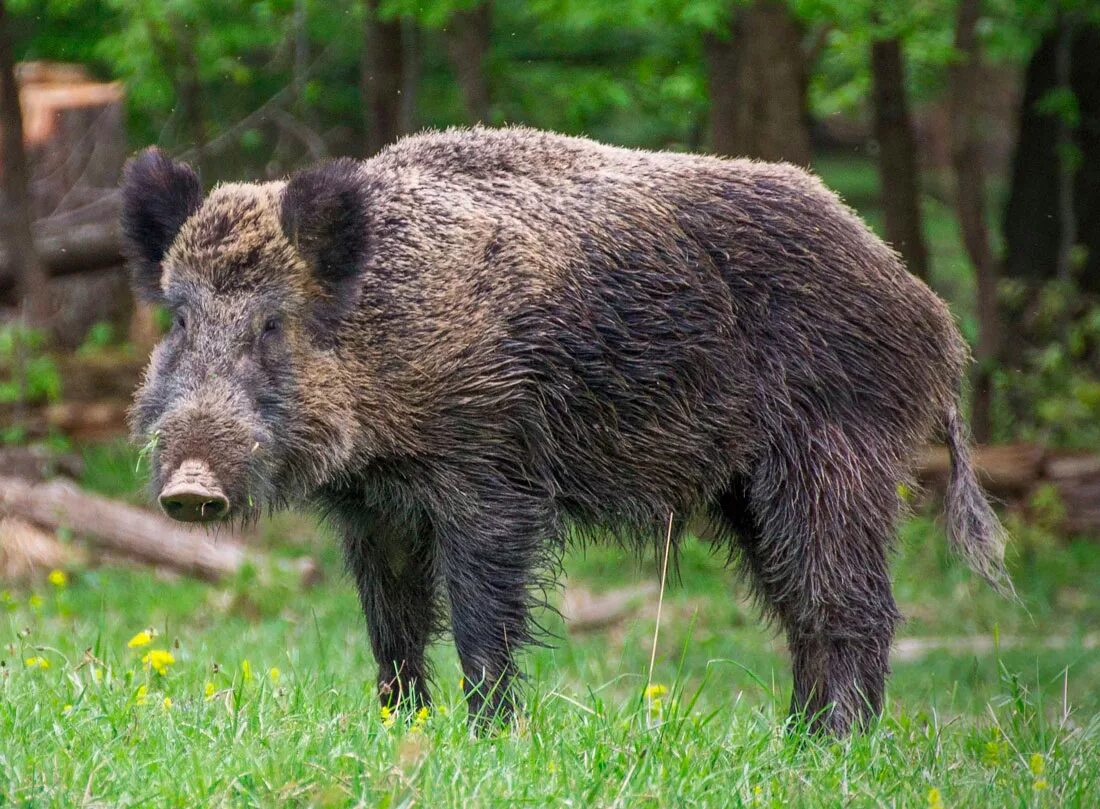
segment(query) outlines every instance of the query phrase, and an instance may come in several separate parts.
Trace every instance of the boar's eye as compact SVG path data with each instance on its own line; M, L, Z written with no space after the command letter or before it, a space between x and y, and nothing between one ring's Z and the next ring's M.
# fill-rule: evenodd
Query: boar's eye
M186 330L187 322L186 316L182 311L178 311L174 314L173 321L173 328L177 331L182 332Z
M271 339L276 337L281 333L283 324L280 316L276 315L272 315L265 320L262 333L263 339Z

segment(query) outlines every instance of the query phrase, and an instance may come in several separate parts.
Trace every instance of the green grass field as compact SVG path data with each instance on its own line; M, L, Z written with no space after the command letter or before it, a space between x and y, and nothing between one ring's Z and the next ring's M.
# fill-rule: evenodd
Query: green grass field
M656 702L645 697L656 603L602 632L574 635L553 615L546 620L560 637L555 646L526 655L525 710L514 729L491 738L470 738L464 722L457 660L446 642L436 648L438 706L427 718L384 717L373 695L374 670L353 588L341 571L337 543L302 517L281 517L263 527L261 543L276 561L308 553L322 560L326 581L308 590L276 563L219 586L110 567L76 571L6 592L0 709L0 801L1 805L457 806L1100 806L1100 647L1100 544L1086 540L1058 545L1031 529L1010 553L1021 605L998 598L953 560L932 517L916 516L903 526L896 565L896 593L909 620L901 631L885 718L871 733L842 742L799 737L782 731L791 682L782 641L759 621L743 587L700 542L689 542L665 599L655 670ZM567 558L568 586L599 592L657 577L653 560L636 561L611 548L593 547ZM98 489L125 489L130 460L127 452L89 455ZM130 640L149 627L155 631L150 643L131 649Z

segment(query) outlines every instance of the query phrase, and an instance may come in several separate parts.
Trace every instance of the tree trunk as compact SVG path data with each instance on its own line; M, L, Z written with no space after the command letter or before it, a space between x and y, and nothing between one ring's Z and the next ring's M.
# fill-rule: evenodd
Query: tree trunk
M873 40L871 48L871 68L873 88L874 133L878 146L879 173L887 239L900 253L911 272L923 279L928 279L928 256L923 234L920 201L920 180L915 143L906 90L902 47L899 38Z
M365 115L367 152L372 155L401 135L401 106L403 71L402 24L399 19L385 21L379 18L379 0L366 0L366 11L360 88Z
M1032 55L1027 68L1008 200L1004 213L1005 275L1034 286L1070 272L1082 291L1100 296L1100 217L1093 212L1100 210L1100 25L1081 23L1075 27L1069 52L1068 89L1072 91L1080 117L1076 128L1067 127L1061 115L1041 109L1041 103L1057 87L1067 87L1065 57L1065 31L1054 31L1045 36ZM1059 153L1060 144L1071 145L1080 158L1076 166L1067 165ZM1069 266L1067 253L1076 246L1084 247L1078 264Z
M420 56L421 35L419 26L415 18L407 16L401 19L402 53L402 84L399 117L399 128L402 133L415 132L419 127L418 104L418 95L421 63Z
M33 236L29 176L24 145L23 119L15 73L13 45L8 26L8 18L4 0L0 0L0 223L11 266L11 272L16 281L24 319L28 325L39 327L46 325L50 312L49 289L46 271L36 252Z
M1072 256L1077 240L1075 207L1074 202L1075 146L1072 125L1064 115L1058 115L1058 133L1056 150L1059 158L1058 185L1058 215L1061 228L1057 261L1057 274L1060 279L1067 281L1073 276ZM1065 13L1060 11L1059 16L1055 63L1056 80L1060 90L1072 94L1072 81L1071 72L1073 25Z
M452 17L446 33L446 47L465 105L469 123L486 123L490 116L490 94L486 66L490 46L492 15L491 2L484 2L469 10L456 12Z
M733 156L748 156L768 160L784 160L800 165L808 165L811 157L807 104L807 75L800 27L785 4L774 0L758 0L735 14L730 38L708 33L703 43L711 101L710 128L710 146L715 153Z
M991 438L992 368L1000 355L1000 320L997 292L1000 269L992 248L986 223L985 178L981 147L983 123L976 111L981 90L980 51L975 28L980 14L980 0L960 0L956 15L955 42L958 59L950 70L950 102L953 167L956 179L956 206L965 249L975 270L979 332L975 353L977 362L972 405L972 427L976 441L985 442Z

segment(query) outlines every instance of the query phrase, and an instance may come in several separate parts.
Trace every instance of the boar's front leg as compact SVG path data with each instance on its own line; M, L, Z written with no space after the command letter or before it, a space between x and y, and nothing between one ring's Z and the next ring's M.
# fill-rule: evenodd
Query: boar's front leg
M345 557L356 584L367 623L372 650L378 665L378 691L381 704L393 708L404 702L413 710L430 704L429 686L430 670L425 655L426 648L440 623L440 618L431 527L422 515L391 515L379 510L345 505L336 511L343 525Z
M462 486L469 495L435 522L442 572L448 597L455 645L462 664L469 717L476 728L483 731L498 723L508 723L514 710L512 682L516 674L515 652L534 639L530 608L543 603L539 593L546 580L541 577L557 546L557 524L550 501L499 484L478 491Z

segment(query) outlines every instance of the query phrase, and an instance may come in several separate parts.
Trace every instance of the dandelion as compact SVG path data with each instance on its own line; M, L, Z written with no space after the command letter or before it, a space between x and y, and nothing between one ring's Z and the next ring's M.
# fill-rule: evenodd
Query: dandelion
M939 789L933 786L928 793L927 800L929 809L944 809L944 806L941 794Z
M383 727L390 728L395 724L397 713L397 711L391 709L387 706L383 705L380 710L380 715Z
M41 656L33 656L25 659L25 664L28 668L49 669L50 665L49 661L45 658Z
M665 685L659 684L651 684L645 690L645 698L652 700L657 699L668 693L668 689Z
M68 582L67 574L63 570L55 569L48 574L48 579L49 583L58 588L62 588L66 586Z
M104 677L104 673L102 669L98 667L92 667L92 677L94 682L98 684L102 683Z
M62 711L62 715L66 715L70 714L73 710L73 704L64 704Z
M272 684L277 684L281 675L280 670L276 667L272 667L268 673L269 678Z
M31 608L36 609L40 608L44 602L41 596L37 594L33 594L28 598L28 603Z
M158 675L163 676L167 674L168 667L176 662L174 656L168 651L164 649L152 649L142 657L142 662L145 668L154 670Z
M240 666L243 680L247 682L251 681L253 678L252 668L249 659L243 659Z
M172 706L172 702L171 698L166 696L163 700L162 706L165 711L170 710Z
M204 700L209 701L213 699L216 693L216 689L213 683L207 680L204 687Z
M1047 780L1042 777L1045 771L1045 761L1043 756L1039 753L1035 753L1030 757L1029 764L1030 771L1035 778L1033 788L1038 791L1046 789L1049 785Z
M1045 764L1044 757L1039 753L1035 753L1030 757L1029 764L1030 770L1035 777L1039 777L1042 776L1045 770Z
M147 701L147 697L148 691L147 686L143 684L144 685L139 686L134 696L134 705L145 705Z
M648 704L648 709L651 716L656 717L660 715L663 709L663 702L662 697L668 694L669 690L664 684L650 684L645 690L644 694Z
M139 648L150 644L156 632L150 628L139 632L129 639L127 644L128 648Z
M430 716L430 710L427 706L423 706L416 712L412 726L412 731L418 731L422 730Z

